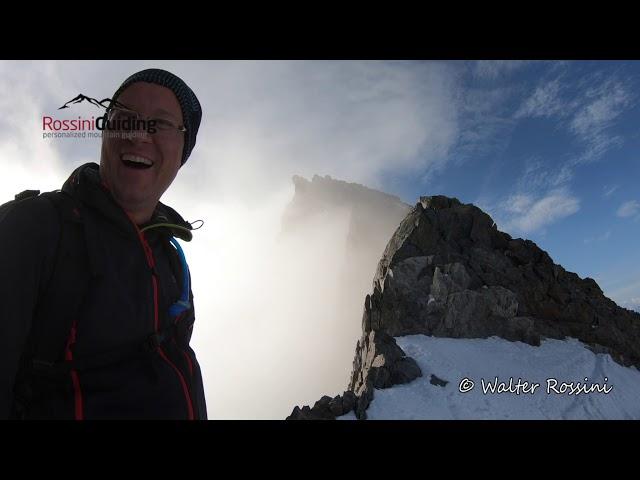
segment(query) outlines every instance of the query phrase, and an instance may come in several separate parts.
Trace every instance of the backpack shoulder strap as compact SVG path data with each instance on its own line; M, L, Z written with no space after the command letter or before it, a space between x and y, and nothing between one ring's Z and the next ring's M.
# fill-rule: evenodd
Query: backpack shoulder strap
M52 364L63 359L64 349L73 326L78 319L88 288L91 275L91 270L85 232L82 207L69 195L63 192L56 191L40 194L52 202L59 214L61 228L53 272L44 296L39 303L33 326L33 357L34 365L43 365Z
M84 231L82 208L69 194L59 191L53 191L40 194L51 202L58 214L60 228L52 272L42 296L38 301L26 346L22 356L21 367L15 382L12 418L24 418L29 415L33 403L41 395L46 395L45 386L35 378L51 377L53 365L64 359L65 349L87 293L90 279L89 261ZM16 196L17 201L37 195L39 191L26 191Z

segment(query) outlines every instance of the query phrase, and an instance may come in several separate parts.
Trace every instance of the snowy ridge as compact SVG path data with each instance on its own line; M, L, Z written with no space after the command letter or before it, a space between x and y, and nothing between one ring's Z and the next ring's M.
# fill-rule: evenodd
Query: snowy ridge
M394 338L399 346L418 363L423 375L410 383L377 390L367 412L367 419L610 419L640 419L640 372L634 367L624 367L617 363L607 354L595 354L580 341L570 338L564 340L544 339L539 347L520 342L511 342L498 337L483 339L466 339L440 338L423 335L410 335ZM474 381L474 388L465 394L459 391L464 378ZM502 393L492 393L488 384L494 385L503 381ZM445 387L431 384L432 375L448 382ZM338 419L355 419L354 411ZM505 390L511 379L511 392ZM529 383L528 388L521 388L525 381ZM540 386L531 388L536 382ZM521 387L517 388L519 378Z

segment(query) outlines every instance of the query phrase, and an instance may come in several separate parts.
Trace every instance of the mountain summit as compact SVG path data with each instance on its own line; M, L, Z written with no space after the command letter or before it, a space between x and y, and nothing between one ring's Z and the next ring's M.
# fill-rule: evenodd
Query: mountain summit
M378 264L371 293L366 295L362 320L362 336L357 343L350 382L345 393L335 397L324 396L312 407L295 407L288 419L331 419L353 411L358 419L367 418L367 411L376 390L410 382L422 376L422 368L396 343L396 337L419 335L457 339L485 339L492 337L539 347L544 339L577 339L596 354L607 354L621 366L640 366L640 314L618 306L604 294L593 279L580 277L553 262L549 255L530 240L513 239L509 234L499 231L491 217L475 206L444 196L426 196L421 198L402 221L389 241ZM431 384L444 386L443 380L432 376Z

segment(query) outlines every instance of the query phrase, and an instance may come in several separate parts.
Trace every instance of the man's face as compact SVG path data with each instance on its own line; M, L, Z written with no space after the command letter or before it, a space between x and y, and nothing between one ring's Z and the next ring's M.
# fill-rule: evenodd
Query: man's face
M137 130L135 136L110 138L103 135L100 166L101 179L106 183L115 199L125 210L130 211L154 209L162 195L172 183L180 167L184 143L184 133L177 130L166 131L162 133L148 133L142 134L145 130ZM183 125L183 118L179 102L173 92L166 87L144 82L136 82L125 89L117 98L118 102L137 112L144 119L150 118L168 121L177 126ZM153 165L148 168L142 168L130 165L131 155L148 159Z

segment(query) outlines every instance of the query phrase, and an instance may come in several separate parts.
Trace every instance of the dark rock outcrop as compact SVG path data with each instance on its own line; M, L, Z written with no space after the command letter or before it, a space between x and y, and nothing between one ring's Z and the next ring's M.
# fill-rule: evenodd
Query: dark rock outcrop
M339 416L344 415L355 409L357 400L358 400L353 392L349 391L345 391L342 395L338 395L333 398L328 396L324 396L316 402L312 409L305 405L302 409L296 406L287 420L332 420Z
M382 330L393 336L418 333L459 338L481 338L496 335L509 340L538 345L542 337L555 338L574 337L587 344L607 347L614 358L623 365L640 364L640 314L620 307L604 295L592 278L583 279L553 263L549 255L529 240L513 239L507 234L497 230L492 219L478 208L446 197L424 197L401 224L386 249L374 279L374 287L363 321L363 331Z
M433 374L430 377L430 384L438 386L445 387L449 382L440 378Z
M348 389L354 392L358 398L355 410L356 417L360 419L366 419L366 411L373 396L373 388L383 389L398 384L407 383L421 376L422 372L416 362L405 354L392 337L380 329L379 331L370 331L358 342L353 366L352 379Z

